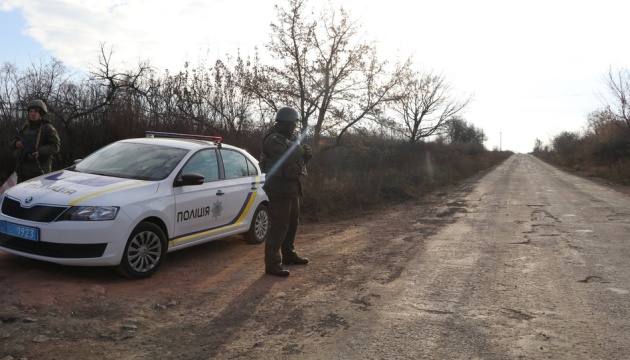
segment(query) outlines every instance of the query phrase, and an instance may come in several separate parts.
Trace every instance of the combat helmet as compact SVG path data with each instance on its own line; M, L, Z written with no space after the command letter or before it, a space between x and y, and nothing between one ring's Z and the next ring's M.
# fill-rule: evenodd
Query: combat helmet
M38 99L39 100L31 100L28 104L27 110L34 109L35 109L42 115L48 114L48 110L46 105L43 101Z
M280 122L297 122L301 120L299 113L293 108L291 107L281 107L277 112L275 116L275 121Z

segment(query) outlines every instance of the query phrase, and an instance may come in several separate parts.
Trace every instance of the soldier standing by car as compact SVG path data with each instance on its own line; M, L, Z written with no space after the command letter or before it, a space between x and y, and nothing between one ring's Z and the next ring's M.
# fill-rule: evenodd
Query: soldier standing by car
M44 116L48 113L48 109L43 100L33 100L28 103L27 111L29 120L22 127L11 142L11 146L14 150L13 157L19 161L16 167L17 179L17 183L27 180L52 171L52 156L60 151L60 139L56 130L53 126Z
M295 250L294 244L299 222L299 197L303 196L300 179L305 173L305 165L312 157L312 149L293 137L298 123L301 119L297 111L290 107L283 107L276 112L274 125L264 135L260 159L261 169L266 175L264 189L269 198L270 226L265 245L265 273L285 277L290 275L289 271L283 268L282 264L287 265L291 264L304 265L308 264L308 259L299 256Z

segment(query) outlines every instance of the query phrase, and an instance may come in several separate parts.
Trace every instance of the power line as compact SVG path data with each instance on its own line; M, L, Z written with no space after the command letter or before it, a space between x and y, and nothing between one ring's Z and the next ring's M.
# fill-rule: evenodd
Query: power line
M590 94L570 94L548 95L530 95L508 96L497 96L479 97L484 100L489 99L516 99L539 98L550 98L569 97L592 96L596 96L598 95L592 93ZM478 100L478 98L474 98L474 100Z

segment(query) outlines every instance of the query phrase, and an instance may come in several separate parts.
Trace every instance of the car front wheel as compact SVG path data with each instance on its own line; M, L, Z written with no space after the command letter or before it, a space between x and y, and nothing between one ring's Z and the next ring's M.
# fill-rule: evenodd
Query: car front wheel
M269 228L269 213L267 208L264 204L260 204L257 208L254 214L249 230L244 234L244 238L248 243L255 244L259 244L264 242L266 238Z
M149 277L154 274L164 261L167 249L166 237L160 227L150 222L141 222L132 232L127 242L120 264L117 269L122 275L132 279L141 279Z

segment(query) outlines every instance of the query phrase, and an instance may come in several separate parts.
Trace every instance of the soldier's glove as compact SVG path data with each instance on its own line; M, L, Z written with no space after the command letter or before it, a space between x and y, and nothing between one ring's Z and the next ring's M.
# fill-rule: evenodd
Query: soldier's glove
M309 161L313 156L312 150L311 147L305 144L303 144L299 146L301 146L303 153L303 158L305 162Z

